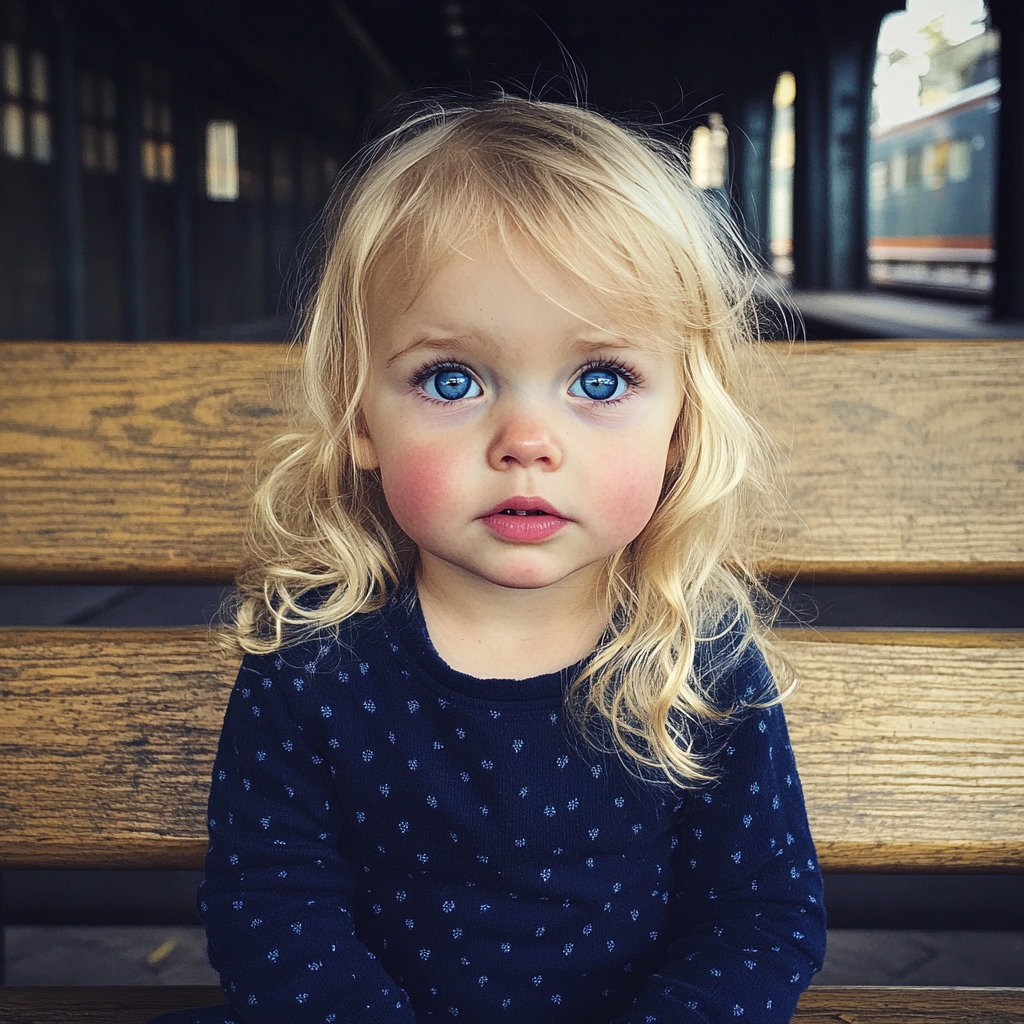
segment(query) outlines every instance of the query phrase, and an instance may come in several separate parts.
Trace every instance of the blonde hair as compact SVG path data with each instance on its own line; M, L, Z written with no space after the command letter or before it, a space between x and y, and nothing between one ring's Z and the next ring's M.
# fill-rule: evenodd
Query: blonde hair
M317 291L304 316L299 426L275 442L253 506L233 642L246 651L265 654L383 605L412 567L416 549L393 521L376 475L358 468L354 459L360 404L369 371L368 296L376 275L404 251L413 283L465 243L491 237L508 247L512 238L526 239L540 256L628 323L640 324L677 357L684 395L670 464L656 512L638 537L605 565L608 634L572 690L581 725L594 742L609 744L638 769L683 787L712 779L700 739L705 726L732 713L713 692L726 660L738 658L745 644L764 633L750 597L758 582L746 566L737 538L749 535L750 501L765 476L765 442L744 408L736 348L758 336L750 270L734 227L689 178L679 149L581 108L504 96L482 103L422 108L361 153L337 193L327 225L327 252Z

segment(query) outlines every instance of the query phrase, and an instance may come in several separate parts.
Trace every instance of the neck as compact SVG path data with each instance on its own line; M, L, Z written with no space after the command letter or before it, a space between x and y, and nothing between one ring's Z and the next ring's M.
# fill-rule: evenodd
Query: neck
M558 671L577 662L594 650L607 625L597 594L598 571L572 577L552 586L534 589L517 589L495 585L454 567L421 563L417 576L417 588L429 636L440 657L452 668L475 677L523 679Z

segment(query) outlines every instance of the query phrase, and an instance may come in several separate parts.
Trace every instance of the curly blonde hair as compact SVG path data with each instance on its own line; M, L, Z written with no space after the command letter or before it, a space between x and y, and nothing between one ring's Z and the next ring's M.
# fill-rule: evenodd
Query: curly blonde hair
M676 359L685 394L659 505L639 537L609 559L604 572L608 633L574 687L574 703L587 736L601 737L636 767L682 787L713 778L699 741L705 726L731 713L713 694L723 648L735 659L750 640L765 638L750 595L760 586L744 559L754 503L768 476L765 439L745 409L737 348L758 337L751 269L736 231L716 204L691 182L680 149L579 107L502 96L479 104L427 104L361 153L338 188L326 226L327 251L315 296L305 312L297 428L276 440L254 499L233 640L242 650L264 654L328 629L355 614L380 608L412 569L417 551L389 513L377 476L355 465L360 403L369 372L368 297L377 275L397 251L405 250L411 274L423 276L467 242L492 237L509 247L512 238L526 239L543 258L627 323L637 323L659 340ZM739 643L715 644L726 633Z

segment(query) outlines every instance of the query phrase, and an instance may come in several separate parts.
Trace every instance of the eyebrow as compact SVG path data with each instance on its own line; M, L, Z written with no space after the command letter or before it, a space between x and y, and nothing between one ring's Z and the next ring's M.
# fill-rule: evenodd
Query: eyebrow
M437 351L449 350L458 352L470 347L472 339L468 337L455 335L447 335L439 337L427 337L411 343L390 357L385 366L390 367L395 361L421 349ZM582 337L571 344L573 348L589 353L610 349L627 349L642 352L646 347L620 335L615 335L603 340L594 340Z
M421 339L411 343L390 357L385 366L390 367L395 361L411 353L421 349L434 350L453 350L457 351L468 347L467 339L449 335L435 338L431 337Z

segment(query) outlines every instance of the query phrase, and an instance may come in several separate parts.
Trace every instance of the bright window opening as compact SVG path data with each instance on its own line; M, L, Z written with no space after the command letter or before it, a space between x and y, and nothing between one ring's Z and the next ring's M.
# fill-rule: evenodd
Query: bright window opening
M173 118L171 100L171 82L168 69L144 60L141 64L142 96L141 105L141 122L142 136L140 157L143 176L146 181L165 184L173 183L175 179L175 151L173 141Z
M773 97L773 121L770 164L769 221L770 246L774 271L785 281L791 281L793 273L792 242L793 234L793 181L795 158L795 138L794 107L796 95L796 83L793 73L783 72L777 79Z
M116 174L119 168L119 150L116 124L117 112L117 94L115 84L111 76L82 71L79 82L79 105L81 121L80 133L82 166L86 171L100 172L110 175Z
M690 143L690 175L695 184L704 189L721 189L725 187L728 171L727 149L728 141L728 133L722 117L719 113L709 113L707 126L701 125L694 129Z
M18 45L11 42L5 42L0 45L0 84L4 98L0 115L3 154L10 158L19 160L28 156L36 164L49 164L53 161L52 116L49 108L50 98L49 67L45 54L37 50L28 51L27 61Z
M985 0L908 0L906 9L885 17L879 32L873 96L869 167L869 271L872 282L882 287L984 299L993 288L995 160L999 103L999 35L990 26Z
M229 120L212 120L207 123L206 136L206 191L208 198L221 201L236 201L239 195L238 150L237 129L236 122Z

